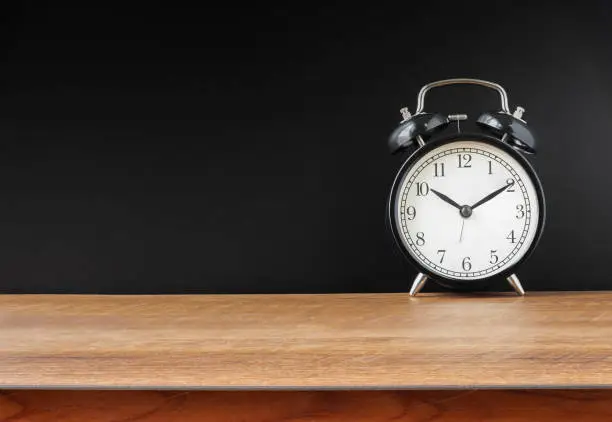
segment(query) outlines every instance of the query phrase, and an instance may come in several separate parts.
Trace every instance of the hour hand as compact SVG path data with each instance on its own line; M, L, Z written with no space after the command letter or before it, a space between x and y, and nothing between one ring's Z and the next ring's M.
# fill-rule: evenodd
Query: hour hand
M461 208L461 206L446 195L442 194L442 193L430 188L431 191L444 201L460 210Z

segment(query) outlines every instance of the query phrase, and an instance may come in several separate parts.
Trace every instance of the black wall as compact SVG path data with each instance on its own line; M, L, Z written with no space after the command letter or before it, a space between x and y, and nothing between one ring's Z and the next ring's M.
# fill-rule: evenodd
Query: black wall
M540 137L540 153L531 160L541 176L548 202L548 220L540 246L520 274L527 290L612 288L608 272L612 249L612 136L612 8L603 0L561 3L521 2L405 2L402 7L373 3L294 2L291 7L256 4L244 8L233 2L197 9L160 7L155 1L145 8L126 9L128 2L76 8L23 3L2 13L0 82L0 290L6 292L162 293L339 292L405 291L415 272L395 254L384 228L386 194L401 158L388 155L386 139L400 119L398 109L406 104L414 110L418 88L431 81L451 77L474 77L497 81L508 90L511 106L524 105L526 119ZM495 93L477 87L439 89L429 96L428 109L475 114L498 105Z

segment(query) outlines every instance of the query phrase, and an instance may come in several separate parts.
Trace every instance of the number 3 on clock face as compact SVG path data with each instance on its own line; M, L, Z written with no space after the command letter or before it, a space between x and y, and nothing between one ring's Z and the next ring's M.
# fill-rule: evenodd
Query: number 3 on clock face
M398 174L392 192L389 213L394 234L408 258L426 273L439 278L462 281L479 280L502 274L506 275L532 251L542 231L544 205L541 185L528 162L509 146L499 141L485 138L455 139L428 144L407 161Z

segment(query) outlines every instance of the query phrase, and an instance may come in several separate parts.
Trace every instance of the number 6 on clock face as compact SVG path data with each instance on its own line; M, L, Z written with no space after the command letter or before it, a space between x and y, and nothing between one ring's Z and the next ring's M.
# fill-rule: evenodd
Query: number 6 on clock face
M460 281L480 280L499 275L508 275L531 253L542 231L544 205L541 185L529 163L506 143L484 136L460 137L432 142L417 151L404 165L395 180L389 204L388 214L396 241L402 245L407 257L427 274L435 277Z

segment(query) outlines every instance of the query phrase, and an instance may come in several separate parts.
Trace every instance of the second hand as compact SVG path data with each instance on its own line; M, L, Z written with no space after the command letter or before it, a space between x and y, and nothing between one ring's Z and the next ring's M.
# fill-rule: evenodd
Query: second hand
M463 241L462 240L462 236L465 222L465 220L466 219L462 218L462 223L460 233L459 242Z

